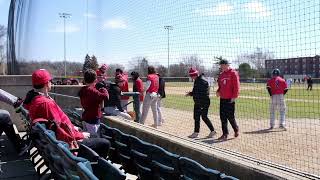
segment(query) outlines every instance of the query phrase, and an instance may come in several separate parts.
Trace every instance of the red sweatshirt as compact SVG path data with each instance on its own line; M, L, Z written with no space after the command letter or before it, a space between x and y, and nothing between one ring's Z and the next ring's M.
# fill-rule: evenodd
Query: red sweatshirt
M228 99L237 98L239 94L240 88L240 84L238 72L231 68L223 72L219 75L218 82L218 88L217 92L221 93L220 94L220 98L223 99Z
M70 129L73 136L71 140L68 136L62 137L61 136L59 140L63 140L61 141L69 142L73 140L82 140L84 137L82 133L75 129L69 118L67 116L55 102L54 100L49 97L46 97L42 95L38 95L32 99L31 103L29 103L26 107L29 111L29 115L32 121L36 119L41 118L49 120L54 120L57 125L59 125L62 123L66 124L69 128Z
M142 102L144 99L144 95L143 91L144 93L144 88L142 80L139 78L138 79L134 81L133 86L133 90L134 92L138 92L140 93L139 98L140 101Z
M95 84L93 84L89 86L85 86L80 89L79 93L81 104L84 109L84 111L82 115L82 119L88 123L95 124L95 122L92 122L102 117L101 107L102 109L101 104L102 103L104 99L108 98L108 91L104 88L102 88L98 90L95 88Z

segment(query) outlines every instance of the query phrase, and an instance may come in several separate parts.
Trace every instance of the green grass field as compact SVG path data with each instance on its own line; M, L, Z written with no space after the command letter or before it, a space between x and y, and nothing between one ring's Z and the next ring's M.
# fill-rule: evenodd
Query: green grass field
M237 99L236 104L236 112L237 116L250 119L269 118L269 96L265 88L265 84L261 83L242 83L241 86L240 98ZM319 119L320 115L320 89L314 85L314 90L310 92L305 90L305 86L301 85L296 85L291 87L286 96L287 112L287 118L302 118ZM172 94L167 91L167 96L164 100L164 106L168 108L172 108L176 109L181 110L193 111L193 102L192 97L186 97L182 95ZM216 97L212 97L211 100L210 113L215 113L213 114L218 115L219 111L219 99ZM188 83L181 83L177 86L176 82L173 87L188 87L192 88L192 84ZM170 83L168 84L171 88Z

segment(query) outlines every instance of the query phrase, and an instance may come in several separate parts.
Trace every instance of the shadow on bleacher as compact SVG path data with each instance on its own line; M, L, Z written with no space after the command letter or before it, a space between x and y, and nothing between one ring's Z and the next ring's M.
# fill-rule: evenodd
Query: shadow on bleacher
M32 127L30 127L27 111L21 114L28 125L26 139L31 139L32 143L36 150L30 151L30 158L37 168L36 169L41 178L45 179L49 178L60 179L104 179L117 180L126 179L126 173L132 174L143 180L160 179L168 180L183 179L203 179L207 180L216 179L238 179L215 170L204 167L195 161L191 159L174 154L156 145L145 142L134 136L126 134L115 128L110 127L104 124L100 125L99 133L100 137L108 139L111 144L107 159L100 158L98 154L88 147L82 144L78 149L70 151L68 145L62 141L57 140L53 131L46 129L44 124L37 123ZM77 113L67 109L66 113L74 124L81 126L81 116ZM120 168L114 164L121 164ZM82 157L76 156L76 154L82 155Z

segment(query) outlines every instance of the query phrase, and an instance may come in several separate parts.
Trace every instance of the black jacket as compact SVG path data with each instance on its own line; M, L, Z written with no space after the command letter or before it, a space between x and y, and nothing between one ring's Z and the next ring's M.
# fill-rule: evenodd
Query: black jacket
M195 79L193 89L190 95L193 96L193 99L196 104L206 104L210 103L209 92L209 85L207 80L201 75Z
M109 99L106 99L104 102L104 106L107 107L116 107L122 112L124 111L121 105L121 92L120 88L117 84L111 83L107 85L107 89L109 94Z
M159 85L158 94L159 94L161 98L165 98L166 97L165 88L165 80L161 77L159 77Z

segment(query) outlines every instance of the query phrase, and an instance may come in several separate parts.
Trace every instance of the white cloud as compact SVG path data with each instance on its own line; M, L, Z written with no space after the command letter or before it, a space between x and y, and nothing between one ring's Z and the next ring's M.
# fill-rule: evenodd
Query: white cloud
M214 7L209 8L197 9L195 11L196 13L201 15L204 16L220 16L227 15L233 13L234 8L233 5L230 4L225 2L223 2L218 4Z
M127 22L121 19L109 19L111 20L107 20L103 25L103 28L108 29L126 29L128 27Z
M98 17L94 14L90 13L86 13L82 15L85 17L91 18L95 18Z
M80 31L80 29L77 25L71 24L70 25L66 25L66 30L65 28L66 33L72 33ZM56 26L55 28L49 30L49 32L53 32L62 33L64 32L64 28L63 25L58 25L60 26Z
M258 1L253 1L248 3L247 3L243 6L246 12L246 16L252 18L268 17L272 15L271 11L262 3Z

